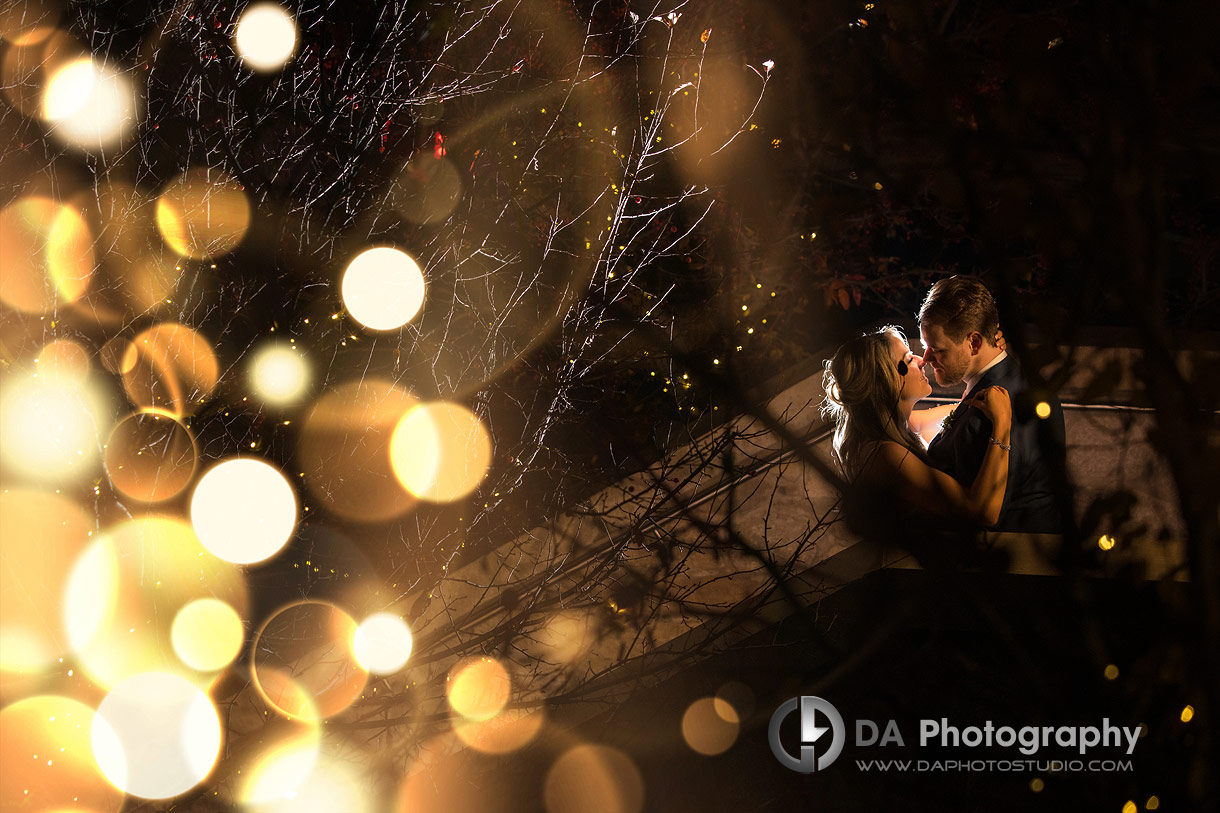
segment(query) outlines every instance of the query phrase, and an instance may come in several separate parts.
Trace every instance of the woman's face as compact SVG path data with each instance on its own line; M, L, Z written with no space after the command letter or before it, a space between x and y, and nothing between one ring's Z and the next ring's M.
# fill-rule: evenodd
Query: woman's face
M890 335L891 356L901 381L899 396L900 402L908 402L912 405L931 393L932 387L922 370L924 363L922 358L913 354L908 347L899 337Z

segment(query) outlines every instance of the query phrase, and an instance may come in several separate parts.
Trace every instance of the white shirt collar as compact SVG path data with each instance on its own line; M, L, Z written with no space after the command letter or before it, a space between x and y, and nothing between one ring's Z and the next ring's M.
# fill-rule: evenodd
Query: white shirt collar
M1002 361L1007 357L1006 351L1002 350L990 363L976 374L964 378L967 393L971 391L986 372Z

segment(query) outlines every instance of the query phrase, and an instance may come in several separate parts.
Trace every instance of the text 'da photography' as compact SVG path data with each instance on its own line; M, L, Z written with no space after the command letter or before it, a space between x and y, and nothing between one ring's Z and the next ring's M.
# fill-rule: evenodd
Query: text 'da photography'
M734 813L765 810L1134 813L1220 810L1220 80L1213 43L1220 3L978 0L0 0L0 810L27 813Z

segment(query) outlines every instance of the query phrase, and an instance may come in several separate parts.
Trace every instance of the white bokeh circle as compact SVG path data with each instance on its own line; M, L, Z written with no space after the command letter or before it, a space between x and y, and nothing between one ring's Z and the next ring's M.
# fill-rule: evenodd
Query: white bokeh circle
M101 702L94 720L91 737L94 756L100 769L109 781L125 793L150 799L166 799L185 793L207 777L219 756L222 732L218 715L208 695L183 677L161 672L137 674L116 685Z
M244 64L252 70L266 72L280 69L290 60L295 52L298 38L297 27L292 15L285 9L273 3L263 3L248 7L239 19L234 37L234 47Z
M342 278L341 294L344 305L350 315L363 326L373 330L385 331L398 329L412 320L422 308L425 295L425 279L417 262L406 253L392 247L377 247L363 251L349 263Z
M263 561L278 553L293 535L297 519L297 501L291 485L278 469L257 458L234 458L219 463L202 476L193 493L190 504L190 517L193 528L204 546L218 558L238 564L250 564Z
M360 664L372 674L387 675L397 672L405 665L412 651L413 641L410 629L400 617L388 612L380 612L369 616L360 623L356 629L353 641L353 653Z

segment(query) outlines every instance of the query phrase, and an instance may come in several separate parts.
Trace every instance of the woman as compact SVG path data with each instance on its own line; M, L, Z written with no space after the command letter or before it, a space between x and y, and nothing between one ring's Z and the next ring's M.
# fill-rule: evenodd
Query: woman
M827 400L822 413L835 421L834 454L848 481L871 492L896 495L908 508L938 517L989 528L998 521L1006 486L1010 446L1011 406L1006 390L998 387L986 388L956 409L980 408L993 424L993 435L977 477L968 488L924 462L924 443L909 425L914 405L932 391L922 370L923 360L911 352L899 328L887 327L846 342L826 365L824 385Z

